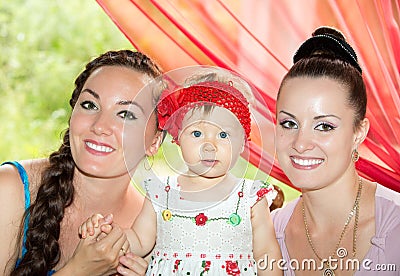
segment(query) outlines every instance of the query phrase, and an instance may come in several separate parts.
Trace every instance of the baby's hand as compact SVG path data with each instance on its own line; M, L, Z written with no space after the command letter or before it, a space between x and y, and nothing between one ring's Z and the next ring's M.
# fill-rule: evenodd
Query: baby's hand
M101 227L103 224L102 231L107 230L104 232L110 232L111 229L108 229L113 226L109 225L112 223L112 217L111 215L107 215L105 219L101 214L94 214L89 218L80 226L78 231L81 237L82 238L86 238L88 235L93 236L95 233L95 228Z

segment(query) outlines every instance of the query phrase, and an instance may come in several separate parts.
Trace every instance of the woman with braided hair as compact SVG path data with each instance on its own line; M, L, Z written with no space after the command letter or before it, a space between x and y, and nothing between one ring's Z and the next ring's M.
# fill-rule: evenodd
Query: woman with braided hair
M116 272L117 266L128 275L138 275L144 272L147 264L144 260L131 254L124 254L127 243L125 235L119 226L115 225L104 238L95 236L90 239L80 240L77 230L82 221L89 215L95 212L114 213L114 221L124 228L130 225L141 208L143 199L130 182L130 177L145 154L155 154L161 141L161 135L157 128L155 104L158 100L158 94L138 93L145 85L161 75L161 71L153 61L142 53L128 50L108 51L90 62L76 80L70 103L73 110L61 147L47 159L26 160L19 162L6 162L0 168L0 230L2 234L0 245L0 264L1 274L22 275L108 275ZM123 147L128 147L129 155L124 155ZM123 139L130 142L123 145Z
M357 173L356 164L359 157L358 148L366 137L369 129L369 122L366 116L367 98L366 89L355 51L346 41L341 32L330 27L320 27L300 47L294 57L294 64L282 81L277 98L276 152L281 167L292 183L302 191L302 196L272 213L276 233L286 265L285 275L399 275L400 221L400 194L362 177Z

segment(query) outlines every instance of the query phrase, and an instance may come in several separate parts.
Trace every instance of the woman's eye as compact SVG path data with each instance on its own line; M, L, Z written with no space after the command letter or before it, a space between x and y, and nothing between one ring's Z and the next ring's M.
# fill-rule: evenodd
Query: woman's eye
M196 130L192 132L192 135L195 137L200 137L202 133L201 132L201 131Z
M298 127L296 123L294 121L290 120L285 120L281 122L280 123L280 124L283 128L288 129L297 129Z
M224 139L228 137L229 136L227 132L220 132L219 135L219 137Z
M133 120L137 119L137 118L134 113L124 110L126 111L122 111L117 114L120 117L125 120Z
M80 106L85 109L90 110L98 110L98 108L96 104L91 101L85 101L81 103Z
M330 131L336 128L337 127L335 127L330 124L326 123L322 123L318 125L314 128L317 130L322 131Z

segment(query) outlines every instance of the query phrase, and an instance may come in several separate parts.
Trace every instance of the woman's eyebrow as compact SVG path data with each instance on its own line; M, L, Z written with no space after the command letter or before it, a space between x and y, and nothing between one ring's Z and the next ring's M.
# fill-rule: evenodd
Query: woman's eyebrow
M122 100L118 102L117 101L117 105L134 105L138 107L142 112L143 114L144 112L144 110L142 106L138 103L134 101L130 100Z
M317 120L329 117L333 117L338 119L341 120L341 118L333 114L326 114L322 115L319 115L314 117L314 118L312 119ZM279 113L282 113L294 118L296 118L296 116L288 112L284 111L280 111Z
M320 115L313 118L316 120L317 120L329 117L333 117L338 119L341 120L341 118L335 115L331 114L326 114L328 115Z
M90 89L86 88L80 93L86 92L90 94L97 99L100 99L100 96L94 91Z
M288 112L284 111L280 111L279 113L282 113L294 118L296 118L296 116Z

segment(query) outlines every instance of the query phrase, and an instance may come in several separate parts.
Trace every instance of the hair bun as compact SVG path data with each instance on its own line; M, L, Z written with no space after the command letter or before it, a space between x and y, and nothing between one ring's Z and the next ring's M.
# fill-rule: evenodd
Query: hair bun
M313 38L314 36L323 35L331 35L342 41L346 41L346 39L342 32L338 30L328 26L324 26L317 28L312 34Z
M301 59L305 58L309 58L315 56L323 56L342 60L347 62L354 66L362 74L362 70L358 62L357 56L353 48L347 43L344 35L338 30L334 28L326 26L323 26L318 28L312 33L312 37L306 40L299 48L293 58L293 62L295 63Z

